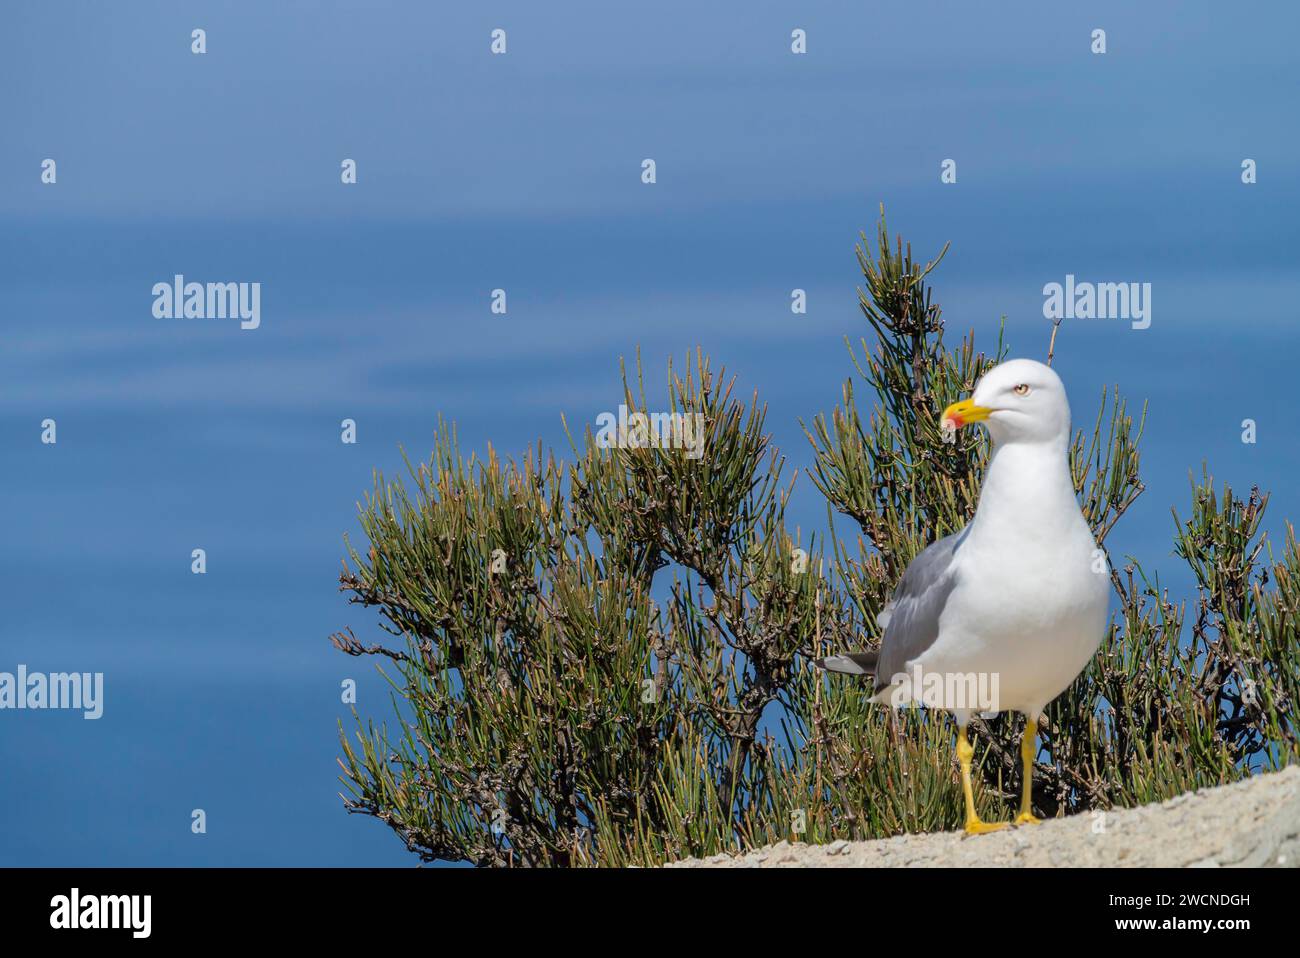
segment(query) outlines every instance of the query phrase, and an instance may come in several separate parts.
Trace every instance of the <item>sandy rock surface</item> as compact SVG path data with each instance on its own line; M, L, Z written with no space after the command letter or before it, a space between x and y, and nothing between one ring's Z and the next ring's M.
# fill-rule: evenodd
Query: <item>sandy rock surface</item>
M944 867L982 866L1143 867L1300 866L1300 766L1276 773L1259 775L1248 781L1189 793L1157 805L1100 813L1089 813L979 836L967 836L961 832L908 835L867 842L836 841L825 846L783 842L739 857L722 856L671 863L668 867Z

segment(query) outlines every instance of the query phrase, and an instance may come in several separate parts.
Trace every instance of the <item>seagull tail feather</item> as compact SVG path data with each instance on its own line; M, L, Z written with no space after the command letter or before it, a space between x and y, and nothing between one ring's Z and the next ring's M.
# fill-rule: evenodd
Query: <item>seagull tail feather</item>
M819 668L828 671L846 674L874 677L880 653L873 651L842 655L836 655L814 660L814 665Z

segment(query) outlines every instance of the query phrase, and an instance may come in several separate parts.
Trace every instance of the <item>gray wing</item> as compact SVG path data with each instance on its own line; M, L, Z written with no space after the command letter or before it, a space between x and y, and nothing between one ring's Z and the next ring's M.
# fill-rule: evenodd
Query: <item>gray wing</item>
M968 528L937 540L919 553L908 566L891 600L877 616L877 623L884 631L876 673L876 688L882 689L890 684L890 677L904 671L906 662L922 654L938 637L939 621L949 596L956 584L955 555L966 535Z

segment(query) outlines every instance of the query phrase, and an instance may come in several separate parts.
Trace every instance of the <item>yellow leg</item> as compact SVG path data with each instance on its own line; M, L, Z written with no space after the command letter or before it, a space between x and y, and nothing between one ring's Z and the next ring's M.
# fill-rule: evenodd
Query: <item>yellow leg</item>
M962 727L958 730L957 753L961 767L962 780L966 811L965 831L969 834L982 834L1008 827L1006 823L987 823L980 820L975 810L971 779L971 765L974 751L967 738L966 728Z
M1015 825L1028 824L1038 824L1042 821L1032 814L1032 778L1033 764L1036 753L1036 719L1030 715L1026 720L1026 724L1021 743L1022 771L1022 798L1019 815L1014 821Z

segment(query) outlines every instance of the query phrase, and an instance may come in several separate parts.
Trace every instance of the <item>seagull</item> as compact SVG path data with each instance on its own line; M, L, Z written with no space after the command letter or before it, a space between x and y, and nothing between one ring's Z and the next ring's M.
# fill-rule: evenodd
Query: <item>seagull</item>
M957 748L966 808L965 832L978 835L1006 827L1008 822L984 823L975 812L971 781L972 748L966 734L971 715L1015 711L1027 716L1020 749L1023 766L1023 793L1015 825L1039 823L1031 808L1031 780L1038 722L1046 705L1068 687L1095 654L1108 625L1109 569L1079 506L1069 466L1070 413L1064 386L1055 371L1036 361L1015 358L993 367L979 380L970 398L946 407L940 423L949 434L962 427L983 422L993 446L974 518L960 531L931 543L909 564L891 600L876 617L884 635L879 650L819 659L815 664L826 670L870 677L875 681L872 701L897 708L912 702L952 711L958 730Z

